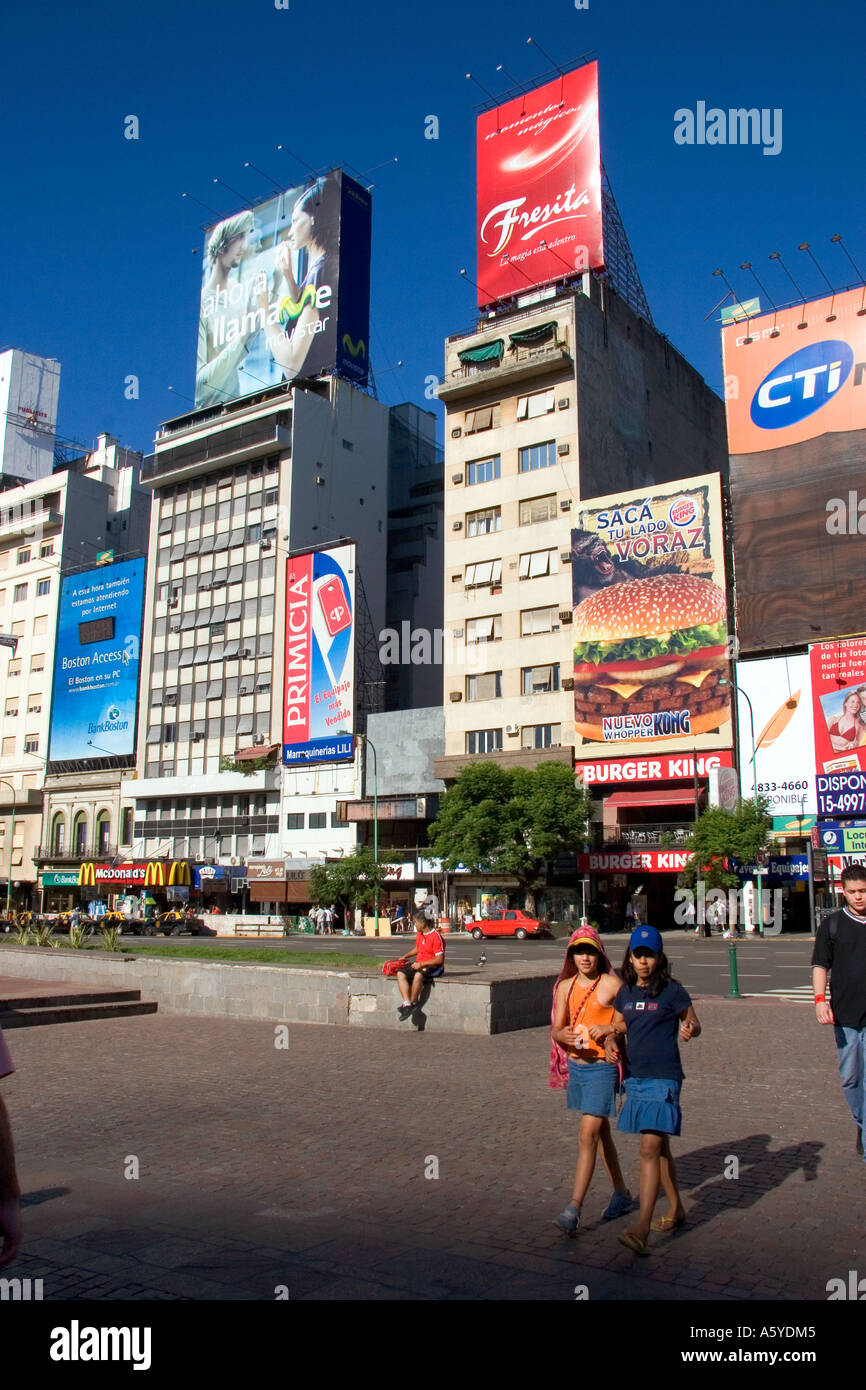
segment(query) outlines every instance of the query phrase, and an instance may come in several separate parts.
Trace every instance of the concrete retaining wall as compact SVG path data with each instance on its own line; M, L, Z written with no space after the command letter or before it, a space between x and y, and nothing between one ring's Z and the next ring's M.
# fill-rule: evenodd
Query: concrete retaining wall
M157 1002L161 1012L191 1016L241 1018L379 1028L411 1028L416 1025L439 1032L486 1035L548 1024L554 975L507 978L463 979L458 974L435 982L420 1017L404 1024L397 1017L398 991L393 979L359 972L197 960L163 960L148 956L131 957L79 951L5 947L0 950L0 975L54 982L61 981L140 990L143 999Z

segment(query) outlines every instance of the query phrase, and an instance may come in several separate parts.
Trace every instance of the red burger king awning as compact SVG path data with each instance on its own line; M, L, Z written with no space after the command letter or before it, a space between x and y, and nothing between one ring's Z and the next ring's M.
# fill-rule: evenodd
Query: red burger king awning
M604 807L626 807L631 808L665 806L694 806L695 800L694 791L686 789L651 790L619 791L604 798Z

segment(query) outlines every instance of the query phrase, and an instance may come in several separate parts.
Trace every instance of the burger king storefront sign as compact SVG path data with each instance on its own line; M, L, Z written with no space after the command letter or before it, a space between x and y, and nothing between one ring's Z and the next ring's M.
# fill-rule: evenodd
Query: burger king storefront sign
M733 767L732 751L728 749L706 754L668 754L651 758L626 758L581 762L575 766L576 781L588 786L607 784L640 784L673 781L692 781L695 776L706 777L716 769Z

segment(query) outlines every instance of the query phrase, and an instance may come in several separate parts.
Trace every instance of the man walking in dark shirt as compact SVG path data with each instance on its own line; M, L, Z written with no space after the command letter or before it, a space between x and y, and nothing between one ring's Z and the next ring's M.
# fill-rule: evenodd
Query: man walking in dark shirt
M0 1270L11 1263L19 1252L21 1241L20 1190L16 1173L11 1128L3 1099L0 1095ZM11 1058L0 1030L0 1077L8 1075L14 1070Z
M843 871L840 879L846 907L825 917L818 928L812 959L816 1015L819 1023L834 1025L843 1092L857 1127L857 1152L863 1155L863 1129L866 1116L866 865L850 864ZM832 1008L826 997L828 974L831 982Z

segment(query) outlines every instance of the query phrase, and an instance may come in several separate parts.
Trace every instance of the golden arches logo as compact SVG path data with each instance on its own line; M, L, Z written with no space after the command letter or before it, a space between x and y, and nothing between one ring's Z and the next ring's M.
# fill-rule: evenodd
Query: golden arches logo
M169 876L169 885L191 886L191 876L189 863L185 861L173 861L170 867Z
M96 881L96 868L95 864L91 862L81 864L78 875L78 885L95 887Z
M349 334L345 333L342 339L342 345L350 354L354 359L361 355L366 355L366 345L364 339L359 339L356 346Z
M152 886L164 887L165 882L165 868L162 863L154 862L149 862L146 867L144 883L145 887Z
M297 319L307 304L315 301L316 291L312 284L308 284L297 302L290 295L286 295L280 302L279 309L279 320L282 325L291 319Z

